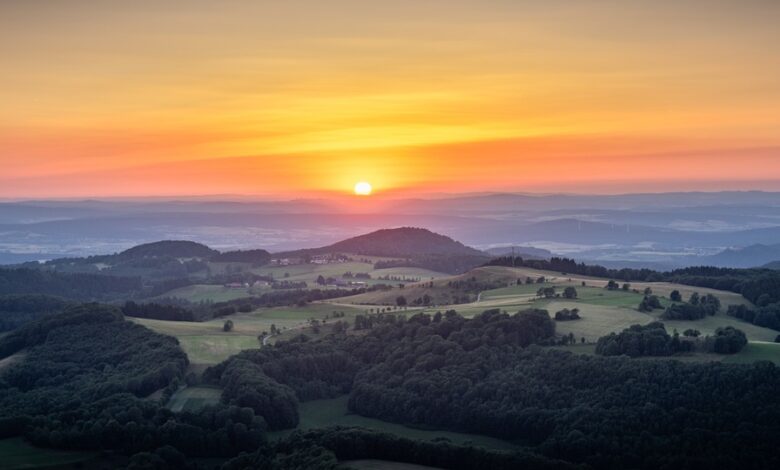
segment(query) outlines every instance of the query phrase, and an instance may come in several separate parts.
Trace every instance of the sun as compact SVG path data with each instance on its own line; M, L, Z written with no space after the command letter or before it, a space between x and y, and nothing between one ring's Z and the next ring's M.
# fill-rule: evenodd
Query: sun
M362 181L355 184L354 189L354 194L361 196L369 196L372 192L372 187L370 183Z

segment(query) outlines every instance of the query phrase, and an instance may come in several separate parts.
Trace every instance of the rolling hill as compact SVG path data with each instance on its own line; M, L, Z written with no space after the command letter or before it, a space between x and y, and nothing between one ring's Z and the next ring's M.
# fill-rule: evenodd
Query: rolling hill
M124 251L116 255L119 259L134 259L165 256L179 258L203 258L207 259L220 253L219 252L197 242L181 240L165 240L156 242L138 245Z
M292 251L277 254L281 256L300 256L333 253L351 253L361 255L366 255L390 257L412 257L428 255L459 255L488 257L485 253L465 245L446 236L438 234L426 229L411 227L402 227L391 229L384 229L344 240L324 247Z

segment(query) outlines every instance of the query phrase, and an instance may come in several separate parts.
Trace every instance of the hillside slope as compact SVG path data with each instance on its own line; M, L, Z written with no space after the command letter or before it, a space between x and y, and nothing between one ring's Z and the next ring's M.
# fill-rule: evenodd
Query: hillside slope
M344 240L328 246L282 253L278 256L299 256L332 253L351 253L355 254L391 257L410 257L426 255L450 255L487 256L483 252L467 246L446 236L435 233L423 228L406 227L391 229L384 229Z

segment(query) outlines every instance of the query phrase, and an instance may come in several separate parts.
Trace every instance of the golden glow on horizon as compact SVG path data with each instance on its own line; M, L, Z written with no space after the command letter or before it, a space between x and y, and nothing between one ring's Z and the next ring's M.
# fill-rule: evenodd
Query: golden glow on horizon
M354 193L359 196L369 196L372 192L372 188L371 184L367 182L362 181L355 184L354 189Z
M258 193L279 195L342 194L357 181L370 181L377 192L464 191L590 191L706 189L780 189L780 62L765 45L780 42L780 2L765 0L714 0L706 9L696 0L664 1L570 0L528 1L403 0L382 3L353 0L269 2L235 1L229 9L209 0L107 2L0 2L0 103L0 197Z

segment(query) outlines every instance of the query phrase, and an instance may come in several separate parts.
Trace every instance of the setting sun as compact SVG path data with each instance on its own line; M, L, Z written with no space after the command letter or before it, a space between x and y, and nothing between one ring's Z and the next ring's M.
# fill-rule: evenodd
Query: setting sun
M372 192L372 185L367 182L359 182L355 184L354 193L361 196L369 196Z

